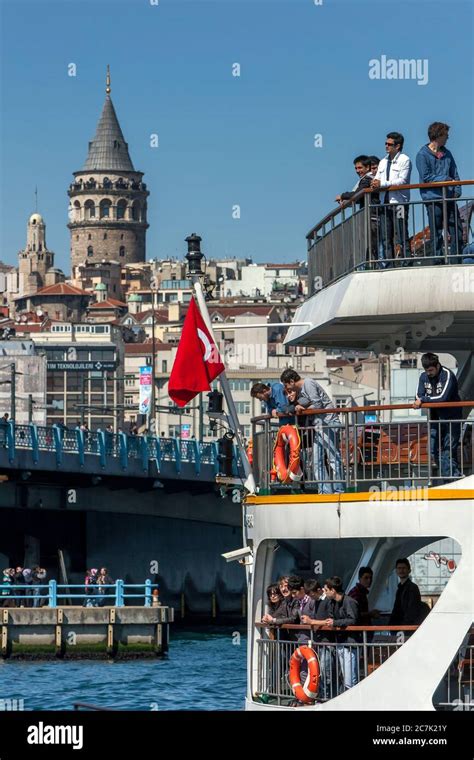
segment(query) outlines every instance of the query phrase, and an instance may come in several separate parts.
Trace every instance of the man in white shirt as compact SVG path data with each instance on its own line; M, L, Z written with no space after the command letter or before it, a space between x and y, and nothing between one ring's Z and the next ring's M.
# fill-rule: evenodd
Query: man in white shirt
M400 246L399 257L405 259L404 264L408 264L407 259L409 255L408 224L410 191L405 189L397 191L396 186L410 185L411 167L411 160L406 154L402 153L404 141L403 135L397 132L389 132L385 144L387 155L380 161L377 173L371 184L373 190L381 190L380 197L380 215L378 255L380 268L391 266L395 257L397 242ZM383 188L390 188L383 192Z

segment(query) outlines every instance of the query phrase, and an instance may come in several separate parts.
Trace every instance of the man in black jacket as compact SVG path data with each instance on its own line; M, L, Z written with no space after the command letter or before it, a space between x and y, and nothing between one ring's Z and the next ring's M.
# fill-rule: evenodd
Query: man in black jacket
M355 194L359 192L360 190L370 188L373 177L371 173L371 159L365 155L360 155L354 159L354 167L356 172L359 177L359 181L352 191L346 191L336 196L335 200L342 205L343 203L351 200ZM361 209L364 205L364 196L363 194L357 202Z
M393 609L390 618L389 624L402 626L409 625L417 625L420 621L422 610L421 595L418 587L409 577L411 570L410 564L408 558L401 558L396 561L395 569L400 581L398 585Z
M327 699L340 693L339 680L342 675L343 688L346 690L358 684L358 634L354 632L334 631L321 631L314 635L314 639L321 644L318 649L321 670L322 692L323 697ZM333 576L325 581L324 590L325 598L321 603L313 620L303 614L300 622L330 628L342 628L359 625L359 611L357 602L352 598L344 593L341 578L337 576ZM331 691L335 681L336 692Z
M431 428L431 455L439 469L441 477L454 478L461 476L457 458L457 449L459 442L461 430L461 424L452 420L462 420L462 407L447 407L438 409L430 408ZM457 379L453 372L440 364L438 355L432 353L426 353L421 356L421 361L424 371L420 376L414 408L420 408L422 403L440 403L460 401Z

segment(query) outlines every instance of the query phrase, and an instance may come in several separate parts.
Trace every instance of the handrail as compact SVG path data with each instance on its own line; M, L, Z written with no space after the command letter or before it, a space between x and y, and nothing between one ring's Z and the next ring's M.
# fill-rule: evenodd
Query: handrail
M368 406L324 408L306 409L295 416L308 416L332 414L343 414L354 413L369 411L373 412L403 409L413 410L413 404L390 404L386 405L374 405ZM418 408L428 408L430 409L468 407L474 407L474 401L461 401L457 402L423 403ZM250 419L252 423L256 423L275 418L272 414L263 414ZM277 418L290 416L296 414L293 412L277 413ZM405 424L402 420L400 424Z
M355 192L351 199L345 201L329 213L315 225L311 229L306 235L306 239L309 240L313 238L315 233L323 226L333 219L342 209L352 205L366 195L375 192L380 192L380 189L374 190L370 188L365 188ZM474 180L453 180L444 182L409 184L405 185L392 185L381 188L384 192L416 189L439 188L445 187L464 186L474 185Z
M404 626L394 625L372 626L352 626L340 627L320 626L316 624L287 624L265 623L258 621L254 625L259 628L279 628L287 630L310 630L333 631L337 632L356 631L361 632L365 631L369 632L396 631L413 631L418 629L420 625L408 625Z

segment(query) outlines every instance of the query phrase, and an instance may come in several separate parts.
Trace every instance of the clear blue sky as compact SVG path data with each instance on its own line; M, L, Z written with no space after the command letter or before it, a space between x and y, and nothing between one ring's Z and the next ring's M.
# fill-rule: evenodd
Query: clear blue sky
M210 256L252 256L257 261L287 261L306 258L305 234L333 205L334 194L352 187L356 179L351 160L360 152L383 154L385 132L395 129L406 134L405 150L413 159L426 138L426 126L435 119L452 125L450 142L462 178L473 178L473 4L468 0L395 2L387 0L369 2L326 0L318 7L313 0L160 0L156 7L147 0L0 0L2 101L1 168L2 182L0 259L11 264L25 243L27 217L34 209L34 185L38 185L39 209L47 223L47 243L56 253L56 264L69 273L68 199L66 193L73 171L81 169L104 101L106 63L111 63L113 101L136 168L144 172L150 191L147 257L184 254L184 238L194 230L204 238L203 250ZM369 80L369 60L382 57L429 59L429 82L425 87L411 81ZM149 147L150 133L159 133L159 149ZM323 148L313 147L314 133L323 134ZM232 205L241 205L241 220L232 219ZM232 77L232 63L241 64L241 78ZM77 65L77 77L68 77L68 63Z

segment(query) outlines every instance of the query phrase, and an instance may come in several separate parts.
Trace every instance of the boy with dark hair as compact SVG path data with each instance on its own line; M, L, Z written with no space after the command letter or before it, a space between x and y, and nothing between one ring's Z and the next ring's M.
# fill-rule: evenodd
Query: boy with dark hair
M422 605L420 592L418 587L409 577L411 570L410 561L406 558L400 558L396 560L395 569L400 581L398 585L393 609L389 621L389 625L398 625L402 626L418 624L422 613Z
M358 605L361 625L368 626L372 625L372 616L379 616L379 611L375 609L369 611L368 596L373 579L373 572L371 568L367 566L360 566L358 573L358 581L353 588L348 591L348 595L356 601Z
M462 407L449 408L430 409L430 420L435 423L431 425L431 456L439 468L441 477L460 477L460 472L457 457L457 449L459 442L461 430L461 424L451 420L462 420ZM438 355L429 352L422 355L421 362L424 369L420 376L414 408L420 408L423 403L439 403L460 401L457 379L453 372L440 364Z
M279 420L279 425L294 424L295 420L293 414L278 418L278 414L285 414L289 411L290 403L285 393L283 384L280 382L269 384L258 382L251 387L250 394L252 398L256 398L265 403L267 413Z
M355 170L359 178L358 182L355 186L352 191L346 191L336 196L335 201L341 205L345 202L351 200L354 195L364 188L370 188L373 177L371 173L371 162L369 157L365 155L359 155L353 161ZM364 196L360 196L362 197L357 201L359 208L363 208L364 204Z
M311 416L306 414L300 423L303 428L303 446L308 450L312 448L313 458L313 478L318 482L318 492L326 494L335 493L342 493L344 489L344 477L339 443L341 424L337 413L331 413ZM290 401L294 399L294 409L297 415L306 410L317 409L334 408L334 403L315 379L303 379L294 369L285 369L280 378ZM310 474L306 466L306 478ZM310 427L311 431L305 429Z
M443 264L443 229L446 224L450 238L450 255L454 257L449 259L449 263L458 263L458 257L461 253L462 247L462 225L455 200L461 196L462 189L460 185L442 188L420 188L420 194L427 208L430 230L430 237L433 247L434 264ZM416 163L418 170L420 183L442 182L460 179L456 163L452 154L446 147L446 143L449 138L449 125L441 122L434 122L428 126L429 143L421 148L416 157ZM448 199L445 206L447 219L443 221L443 197ZM444 240L446 248L449 241Z

